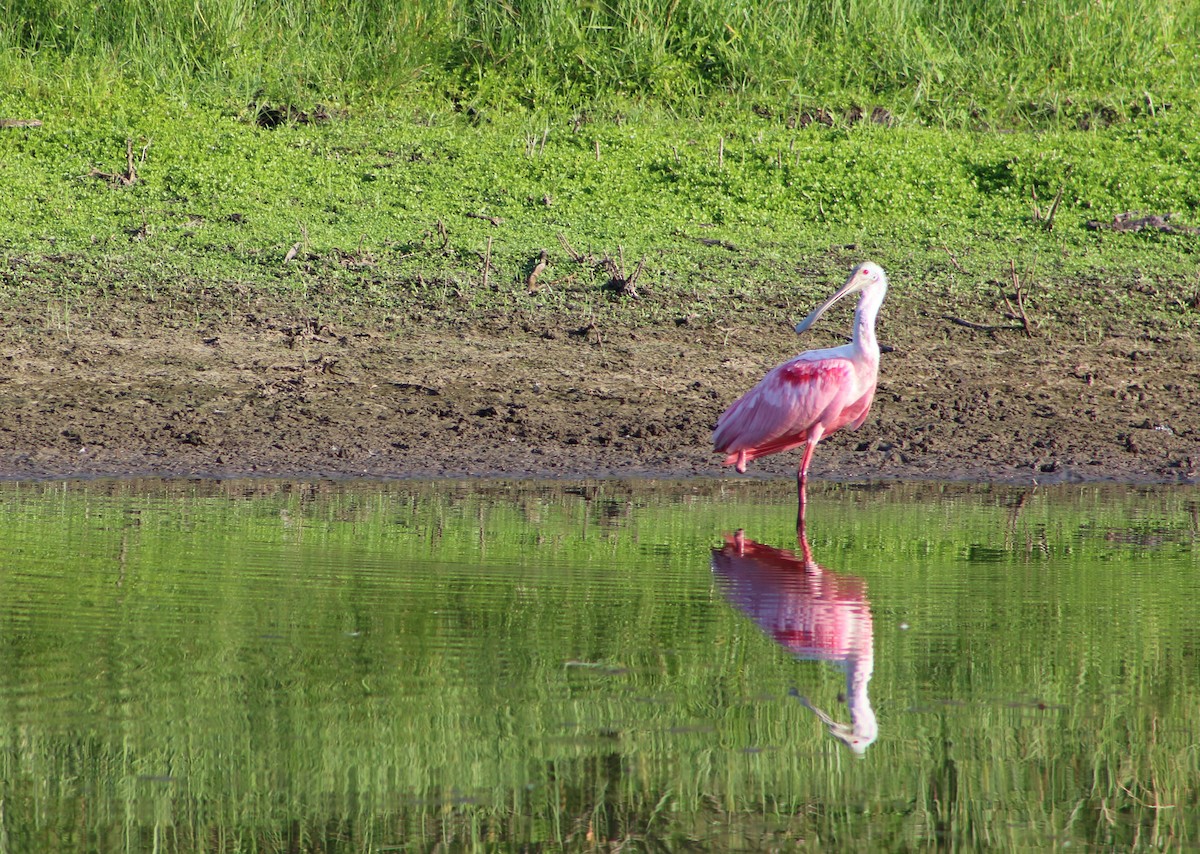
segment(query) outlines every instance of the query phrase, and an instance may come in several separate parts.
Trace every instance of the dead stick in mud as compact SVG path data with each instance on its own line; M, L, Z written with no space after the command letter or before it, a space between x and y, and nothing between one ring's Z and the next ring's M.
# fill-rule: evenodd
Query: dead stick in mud
M499 226L504 222L503 218L474 212L466 212L465 217L484 220L488 222L493 226Z
M625 296L638 297L636 289L636 282L643 269L644 263L644 257L640 259L632 275L626 273L626 267L622 245L618 244L618 259L615 263L610 257L605 259L605 265L611 278L610 285L616 287L619 293Z
M133 150L133 138L127 138L126 150L127 160L127 170L122 173L108 173L93 167L86 177L96 177L123 186L131 186L137 182L138 178ZM149 139L141 152L141 162L145 161L147 152L150 145Z
M953 266L960 272L965 274L965 271L954 254L947 245L942 247L947 254Z
M975 323L955 316L943 314L941 318L954 324L959 325L972 330L989 332L1010 330L1015 331L1022 331L1024 327L1017 325L988 325Z
M482 287L486 289L488 282L490 263L492 248L492 237L488 236L484 260L482 278Z
M1063 195L1065 189L1065 185L1061 185L1053 201L1045 223L1045 228L1047 232L1052 231L1054 223L1055 216Z
M548 266L548 250L542 249L538 260L527 279L527 290L531 293L536 292L539 288L538 283L538 279Z
M300 222L299 226L301 234L301 240L294 243L285 255L283 263L286 265L296 258L303 248L306 252L309 245L309 238L306 226Z
M1015 262L1010 258L1010 272L1015 292L1020 319L1026 336L1032 339L1033 335L1031 325L1024 308L1022 292L1019 281L1018 275L1015 269ZM1005 294L1005 300L1008 305L1011 313L1012 309L1012 305Z
M638 297L636 289L636 283L643 270L645 257L643 256L639 261L633 272L624 282L622 286L622 293L629 296Z
M586 257L574 249L569 242L564 233L558 233L558 239L564 250L575 263L585 263Z

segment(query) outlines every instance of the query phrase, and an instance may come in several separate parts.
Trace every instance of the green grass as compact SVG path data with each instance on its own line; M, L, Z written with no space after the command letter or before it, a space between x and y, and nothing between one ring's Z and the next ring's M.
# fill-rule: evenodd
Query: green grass
M239 106L260 98L310 104L315 100L344 104L425 94L477 107L498 104L517 109L560 104L584 105L613 98L649 99L692 113L729 99L783 112L815 107L883 106L902 116L939 123L1095 121L1153 112L1169 102L1194 102L1200 83L1200 9L1188 0L1055 0L1045 3L987 0L957 3L940 0L825 0L819 3L608 0L580 4L559 0L427 0L398 4L359 0L233 0L91 3L84 0L3 0L0 5L0 78L28 104L107 101L129 91L169 93L175 101Z
M98 298L152 299L190 311L238 316L263 295L319 313L367 310L423 321L520 312L549 318L607 316L623 324L723 321L743 311L789 318L865 255L883 264L896 284L889 308L910 316L939 303L986 321L1013 261L1027 288L1034 319L1049 329L1109 328L1132 324L1177 331L1194 327L1200 291L1194 234L1088 230L1128 210L1173 214L1180 225L1200 224L1200 118L1178 110L1099 130L1001 134L911 127L850 126L793 128L774 118L738 112L675 120L653 106L579 121L572 113L512 114L490 109L474 119L449 108L420 107L398 115L379 108L325 122L260 128L249 113L227 113L154 99L80 119L67 109L43 112L44 126L0 132L0 155L9 203L0 210L0 297L83 311ZM611 275L597 264L574 264L558 241L561 234L580 252L646 261L637 299L621 298L604 287ZM126 187L89 173L124 171L127 140L133 143L138 181ZM543 248L552 262L538 294L526 293L525 279ZM1061 191L1051 229L1048 212Z

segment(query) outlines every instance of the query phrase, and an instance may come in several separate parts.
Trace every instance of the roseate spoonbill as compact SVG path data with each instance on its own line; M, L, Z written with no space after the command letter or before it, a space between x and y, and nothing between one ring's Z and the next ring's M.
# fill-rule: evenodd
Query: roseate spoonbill
M725 465L733 465L743 473L748 462L756 458L805 446L797 474L798 507L797 528L803 527L806 500L805 489L811 457L820 439L845 426L855 430L866 420L876 387L880 352L874 329L876 318L887 291L887 276L877 264L868 262L855 267L845 284L794 328L802 334L829 308L848 294L861 293L855 315L852 342L838 347L807 351L772 369L756 386L735 402L719 418L713 436L714 450L726 454Z
M725 597L757 624L765 634L792 653L797 659L825 661L845 672L846 698L851 724L839 723L794 689L790 692L825 724L830 734L860 756L878 738L878 725L867 691L873 671L873 621L864 580L821 568L813 559L806 538L798 537L803 556L747 540L741 530L734 535L727 535L725 545L712 551L712 571Z

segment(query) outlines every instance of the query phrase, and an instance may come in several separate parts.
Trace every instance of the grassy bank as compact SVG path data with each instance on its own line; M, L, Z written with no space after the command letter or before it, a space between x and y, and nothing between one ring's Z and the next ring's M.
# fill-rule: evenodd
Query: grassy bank
M498 104L517 109L619 98L648 99L691 113L730 100L772 111L881 105L897 115L941 123L1045 124L1106 121L1155 112L1170 103L1193 102L1200 85L1200 7L1186 0L1057 0L1041 4L1009 0L862 2L843 0L799 4L749 0L676 0L666 3L625 0L578 4L555 0L503 3L455 0L386 4L360 0L223 0L96 4L79 0L2 0L0 9L0 76L10 104L93 103L127 91L165 92L177 101L240 106L259 98L307 104L315 100L345 104L426 95L476 108Z
M73 309L101 294L204 302L200 310L236 312L266 293L327 312L366 307L421 317L515 310L586 316L617 310L621 323L672 320L723 316L767 303L787 314L793 297L778 285L796 282L804 303L864 254L918 286L921 301L997 291L1016 274L1041 324L1085 322L1098 302L1117 323L1148 316L1174 326L1194 320L1200 289L1195 274L1200 125L1195 109L1200 83L1200 5L1142 0L938 3L611 2L582 6L550 0L509 5L457 0L392 5L346 0L89 3L0 1L0 116L40 120L40 127L0 127L0 159L9 203L0 209L0 285L7 296ZM1116 232L1104 228L1127 211L1175 216L1164 231ZM544 249L549 267L531 287L528 279Z
M179 107L157 99L116 104L104 117L48 112L42 127L0 130L0 154L9 202L0 212L0 285L6 298L80 312L99 295L177 301L188 310L236 314L266 295L322 312L367 310L423 319L517 311L583 318L602 314L626 324L725 319L743 310L791 317L862 256L880 261L899 284L891 300L918 314L938 306L985 323L1009 322L991 313L1016 272L1033 322L1045 327L1150 323L1171 331L1195 323L1200 288L1195 272L1200 208L1200 119L1181 111L1087 132L1067 130L1008 134L860 124L801 128L745 111L681 120L649 107L618 114L482 112L473 118L448 107L342 114L321 122L261 127L255 113ZM1113 218L1129 211L1174 216L1159 229L1112 230ZM543 249L549 266L528 284Z

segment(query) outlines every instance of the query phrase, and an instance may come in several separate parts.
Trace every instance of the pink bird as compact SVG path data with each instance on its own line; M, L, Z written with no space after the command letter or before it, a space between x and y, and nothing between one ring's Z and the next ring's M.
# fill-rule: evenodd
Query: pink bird
M856 429L866 420L876 387L880 352L873 327L887 290L887 276L878 265L868 262L855 268L844 285L796 326L797 333L803 333L830 307L847 295L860 291L851 343L838 347L808 351L772 369L756 386L734 403L719 418L713 436L714 450L727 455L724 465L733 465L743 473L748 462L756 458L805 446L797 473L798 507L797 528L803 529L806 503L805 490L809 466L817 444L824 437L844 427Z

